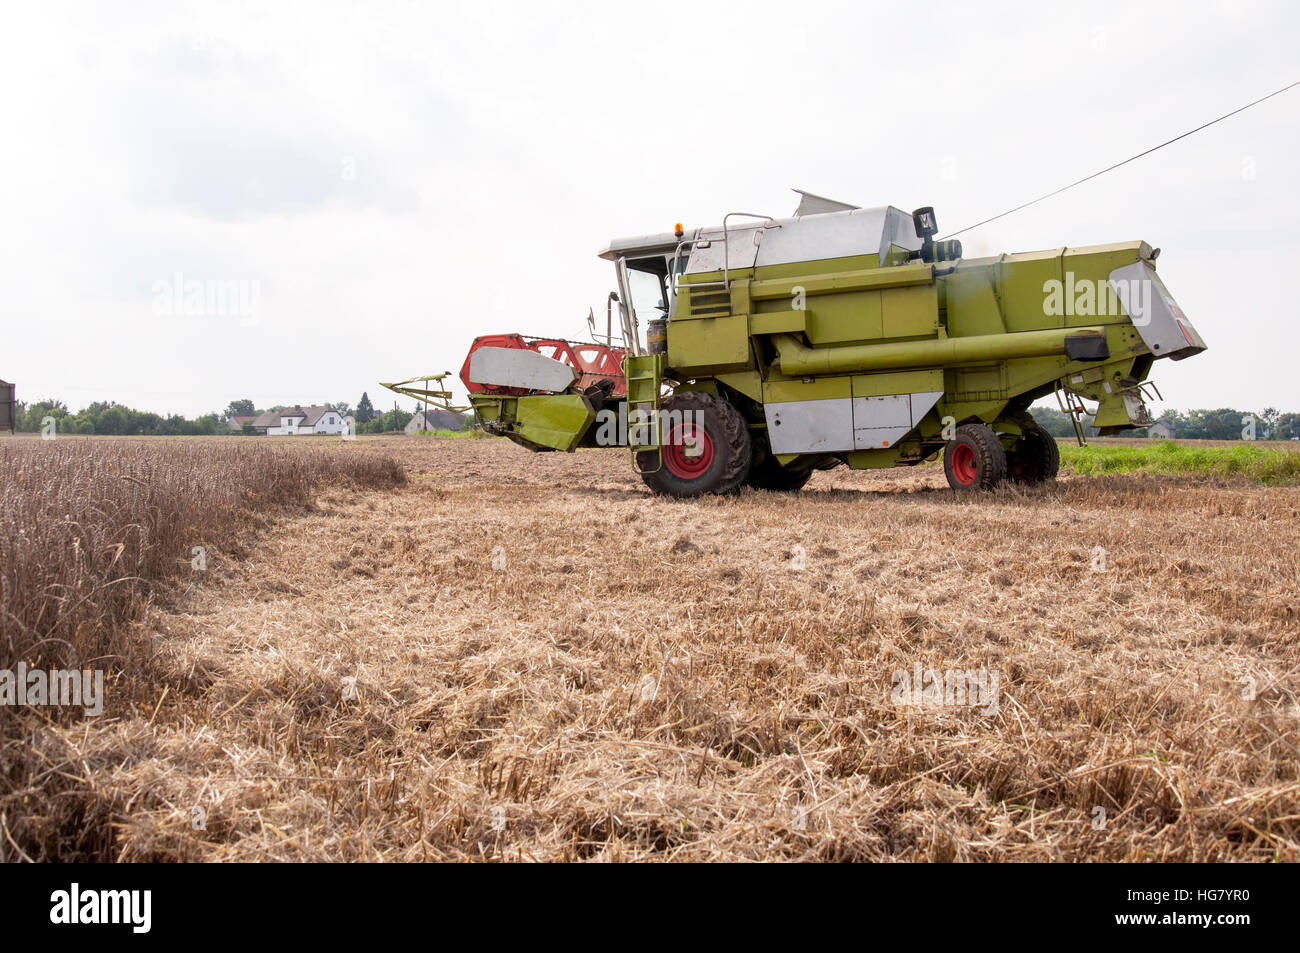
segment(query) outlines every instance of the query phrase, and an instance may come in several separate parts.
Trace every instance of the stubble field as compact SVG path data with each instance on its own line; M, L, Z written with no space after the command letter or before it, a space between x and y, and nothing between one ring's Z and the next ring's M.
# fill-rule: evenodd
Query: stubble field
M408 479L385 488L325 482L305 502L268 510L208 551L206 565L156 587L123 636L136 662L118 668L99 718L48 718L5 734L2 844L7 858L153 860L646 860L1295 860L1300 849L1300 568L1300 492L1293 488L1145 475L1065 477L1055 486L954 497L939 468L818 474L799 495L753 493L681 502L651 497L618 450L534 455L505 441L395 437L319 443L319 452L398 460ZM991 702L898 691L901 675L980 672L997 691Z

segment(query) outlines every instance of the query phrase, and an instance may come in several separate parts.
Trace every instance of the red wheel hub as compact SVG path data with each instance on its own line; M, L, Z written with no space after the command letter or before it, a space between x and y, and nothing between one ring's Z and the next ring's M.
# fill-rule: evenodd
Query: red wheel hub
M667 442L662 448L664 464L672 475L685 480L695 479L707 472L713 461L715 451L712 439L705 428L692 423L683 423L673 427L669 434Z
M951 457L951 470L955 481L964 486L969 486L975 484L978 474L978 464L975 452L968 444L958 444L953 450Z

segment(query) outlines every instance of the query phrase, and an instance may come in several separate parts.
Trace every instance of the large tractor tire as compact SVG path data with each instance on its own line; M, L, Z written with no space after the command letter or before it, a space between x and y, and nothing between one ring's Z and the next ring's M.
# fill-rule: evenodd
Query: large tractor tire
M752 445L746 422L740 413L726 400L704 392L689 391L674 395L665 402L664 409L670 412L681 412L681 419L674 422L662 437L660 466L653 472L644 472L656 467L656 454L648 451L637 454L637 464L644 482L656 493L681 497L729 493L747 477L752 459Z
M964 491L993 488L1007 478L1007 455L997 435L985 424L966 424L957 428L954 440L948 442L944 454L944 471L950 486L955 490Z
M1007 453L1008 475L1011 480L1024 484L1034 484L1054 481L1059 471L1060 461L1059 447L1054 437L1039 426L1024 427L1022 438L1013 451Z

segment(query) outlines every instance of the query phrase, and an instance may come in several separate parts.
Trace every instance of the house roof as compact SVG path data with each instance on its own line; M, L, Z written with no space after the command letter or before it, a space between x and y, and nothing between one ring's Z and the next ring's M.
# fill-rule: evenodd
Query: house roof
M440 409L430 409L426 411L422 410L416 412L407 428L412 426L419 427L422 419L428 429L458 429L465 423L466 419L463 415Z
M319 420L327 413L336 412L333 408L327 405L312 405L305 408L301 405L295 405L278 411L268 411L256 417L248 419L253 427L262 428L277 427L281 425L281 419L288 417L301 417L300 427L314 427Z
M332 408L326 405L313 405L304 409L305 417L301 426L313 426L327 413L333 412ZM300 407L295 410L304 410Z

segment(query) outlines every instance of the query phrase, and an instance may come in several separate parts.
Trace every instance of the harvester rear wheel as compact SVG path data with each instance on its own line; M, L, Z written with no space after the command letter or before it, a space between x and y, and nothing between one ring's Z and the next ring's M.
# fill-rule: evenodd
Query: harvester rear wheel
M655 492L680 497L726 493L736 488L748 474L752 457L752 447L747 425L740 413L726 400L704 392L690 391L677 394L665 401L663 409L668 412L659 470L641 473L643 481ZM637 455L637 467L644 471L655 466L655 453L644 452Z
M1060 465L1059 447L1054 437L1037 425L1024 428L1022 439L1014 450L1007 454L1008 464L1008 476L1014 481L1026 484L1049 482L1056 479Z
M992 488L1007 478L1007 455L995 433L984 424L966 424L957 428L955 439L947 444L944 455L944 469L949 484L953 489L961 491Z

